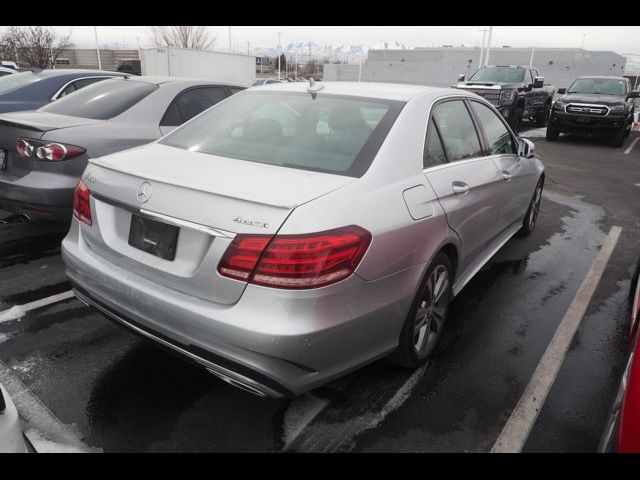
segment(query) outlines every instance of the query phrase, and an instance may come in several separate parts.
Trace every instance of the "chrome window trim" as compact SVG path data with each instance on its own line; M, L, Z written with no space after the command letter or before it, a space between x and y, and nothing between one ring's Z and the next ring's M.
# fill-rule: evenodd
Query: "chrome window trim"
M118 78L121 76L117 76L105 75L103 76L95 76L79 77L72 80L63 85L51 98L50 101L52 101L57 100L59 95L71 84L77 81L87 79L99 78L106 79L114 78Z
M119 207L143 217L180 227L185 228L207 234L215 237L233 239L237 234L224 230L177 218L167 215L136 207L103 196L92 192L91 196L100 201L115 206Z

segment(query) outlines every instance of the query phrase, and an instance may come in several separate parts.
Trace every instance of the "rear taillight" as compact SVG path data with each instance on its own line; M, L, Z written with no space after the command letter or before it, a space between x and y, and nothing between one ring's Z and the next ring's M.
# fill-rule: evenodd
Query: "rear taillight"
M73 211L73 216L80 221L88 225L92 225L92 218L90 202L90 192L84 182L80 179L77 184L74 192Z
M21 139L17 141L16 150L20 157L35 157L41 160L50 161L57 161L66 160L84 154L86 149L78 146L32 139Z
M299 235L278 235L272 238L268 235L237 235L226 251L218 266L218 272L224 276L266 286L291 289L304 289L321 287L343 280L352 274L362 259L371 241L371 233L356 225L318 233Z

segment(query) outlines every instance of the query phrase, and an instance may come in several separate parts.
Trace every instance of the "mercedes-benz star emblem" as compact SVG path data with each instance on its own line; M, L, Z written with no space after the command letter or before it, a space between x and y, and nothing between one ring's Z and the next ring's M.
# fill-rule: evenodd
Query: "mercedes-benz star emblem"
M152 192L152 187L150 183L146 182L145 182L140 185L140 186L137 191L137 200L141 203L145 203L151 198Z

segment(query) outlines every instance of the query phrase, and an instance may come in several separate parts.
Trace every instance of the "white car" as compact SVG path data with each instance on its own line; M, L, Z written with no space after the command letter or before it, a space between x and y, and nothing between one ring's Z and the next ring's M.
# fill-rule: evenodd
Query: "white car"
M16 408L4 387L0 383L0 453L24 453L28 452L20 425L18 413Z
M18 73L18 71L14 69L0 66L0 77L12 74Z

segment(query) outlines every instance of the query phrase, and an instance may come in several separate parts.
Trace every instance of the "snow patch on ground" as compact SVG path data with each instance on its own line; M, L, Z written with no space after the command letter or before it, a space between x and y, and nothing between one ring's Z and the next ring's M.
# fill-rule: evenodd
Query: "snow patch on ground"
M21 319L26 313L22 306L16 305L5 311L0 313L0 323Z
M51 441L45 438L37 431L33 429L31 429L26 432L26 435L31 442L38 453L85 453L84 451L74 446L66 445Z
M11 337L7 334L0 333L0 344L1 344L10 339Z
M25 375L29 373L34 366L36 366L36 362L32 359L28 359L23 361L15 363L16 364L11 365L11 368L16 371L20 373Z
M525 131L519 132L519 136L523 138L545 138L546 136L546 127L540 127L542 128L537 128Z
M329 400L316 397L311 394L306 394L292 401L285 413L283 429L284 430L283 439L286 448L304 429L326 406L329 402Z

